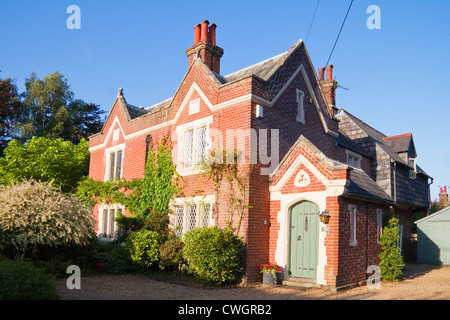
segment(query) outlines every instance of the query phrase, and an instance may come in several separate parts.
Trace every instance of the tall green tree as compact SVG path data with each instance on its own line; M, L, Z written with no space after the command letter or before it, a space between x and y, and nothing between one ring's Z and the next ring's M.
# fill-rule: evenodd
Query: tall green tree
M10 78L5 79L0 79L0 156L4 149L11 140L12 130L15 120L19 114L21 110L21 101L20 101L16 85L14 83Z
M25 92L21 93L21 97L23 105L22 111L15 124L15 137L19 140L23 142L35 136L44 137L51 139L63 138L74 143L80 142L82 138L86 138L95 133L99 132L102 126L102 121L101 116L104 112L99 106L92 103L87 103L79 99L75 99L75 95L71 90L67 79L61 74L55 72L41 79L37 77L35 73L31 73L30 77L25 81Z
M383 228L383 231L380 237L380 244L382 248L382 251L379 256L380 260L379 267L382 280L394 281L398 281L399 276L402 274L402 269L404 265L403 259L400 253L400 249L397 244L400 238L399 227L398 228L399 219L395 216L391 216L388 221L388 225Z
M0 184L8 184L21 182L23 180L33 179L43 181L53 181L53 186L59 187L65 192L70 192L74 190L81 179L87 175L89 164L89 157L88 142L82 138L80 143L76 145L71 142L60 139L53 140L41 137L34 137L23 144L16 140L12 140L4 151L4 156L0 158Z

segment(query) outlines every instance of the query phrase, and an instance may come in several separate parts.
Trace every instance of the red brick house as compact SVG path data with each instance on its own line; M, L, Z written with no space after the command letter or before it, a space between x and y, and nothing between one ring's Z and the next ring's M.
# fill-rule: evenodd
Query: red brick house
M415 163L416 156L412 138L393 149L393 141L344 110L339 111L335 105L335 91L338 85L332 76L332 66L320 69L318 78L304 44L300 39L286 52L228 75L220 75L220 61L224 50L216 45L216 25L205 21L194 28L194 45L187 49L187 71L173 97L153 106L143 108L128 104L121 88L101 132L90 137L90 177L99 180L107 180L116 177L130 179L143 177L147 149L150 141L159 141L164 135L170 135L174 144L173 158L184 181L184 198L174 199L171 223L179 236L193 228L211 225L223 227L226 223L224 217L213 212L216 191L211 181L199 174L196 164L210 150L220 147L238 146L247 161L257 165L247 184L249 192L246 200L251 207L246 211L239 231L247 246L245 282L260 280L260 263L274 262L283 267L283 279L307 278L319 284L335 288L366 281L368 266L377 264L382 216L392 208L399 211L405 228L412 224L412 212L428 208L428 176ZM116 229L114 217L122 206L101 206L94 209L99 238L112 238ZM411 199L404 188L413 189L417 196ZM329 215L329 223L320 222L320 215Z

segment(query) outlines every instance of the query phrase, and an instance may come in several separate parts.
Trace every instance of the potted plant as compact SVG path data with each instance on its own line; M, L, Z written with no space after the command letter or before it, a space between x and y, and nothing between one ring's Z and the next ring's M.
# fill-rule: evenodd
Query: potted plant
M281 267L276 264L272 264L268 263L270 264L261 264L260 268L262 273L263 273L263 284L268 285L273 285L277 284L277 274L281 272Z

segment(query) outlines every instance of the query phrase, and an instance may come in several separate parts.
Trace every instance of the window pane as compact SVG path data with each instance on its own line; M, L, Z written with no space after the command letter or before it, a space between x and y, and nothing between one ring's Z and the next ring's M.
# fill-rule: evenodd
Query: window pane
M209 226L209 221L210 205L204 205L202 206L201 207L200 225L200 227L205 227Z
M101 220L102 224L100 232L104 238L107 234L107 223L108 213L108 209L104 209L102 212L102 218Z
M206 127L203 127L199 129L197 135L198 135L197 139L198 137L197 145L198 143L198 154L197 163L199 163L203 161L205 156L206 148Z
M175 229L175 234L177 237L181 237L183 230L184 211L184 207L180 206L176 207Z
M184 167L186 167L187 168L192 166L193 150L193 130L185 132L185 146L184 163Z
M121 177L122 161L122 151L120 150L121 151L117 151L116 162L115 176L116 178L120 178Z
M192 205L188 207L188 214L187 231L188 231L196 227L196 223L197 205Z
M304 118L304 93L299 91L297 93L297 120L303 123L304 123L305 119Z
M356 240L356 208L351 208L350 219L350 239L351 243L354 243Z
M377 240L380 241L380 236L382 232L383 213L382 209L377 209Z
M114 177L115 169L115 153L110 153L110 169L109 178L111 181Z
M108 236L109 238L113 238L114 236L114 227L115 213L115 209L111 209L109 210L108 221Z

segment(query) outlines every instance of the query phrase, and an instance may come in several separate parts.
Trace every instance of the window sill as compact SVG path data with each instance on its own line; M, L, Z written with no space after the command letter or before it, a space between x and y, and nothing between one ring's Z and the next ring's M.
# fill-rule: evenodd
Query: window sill
M351 243L350 241L349 246L354 247L356 247L358 242L356 241L352 242Z

